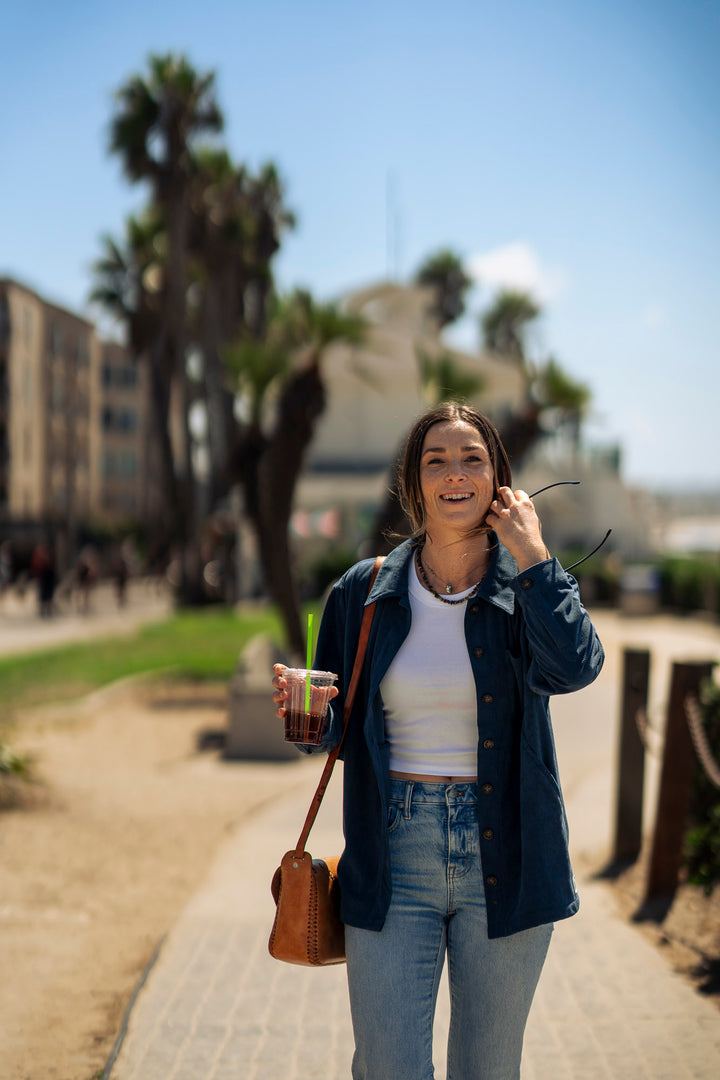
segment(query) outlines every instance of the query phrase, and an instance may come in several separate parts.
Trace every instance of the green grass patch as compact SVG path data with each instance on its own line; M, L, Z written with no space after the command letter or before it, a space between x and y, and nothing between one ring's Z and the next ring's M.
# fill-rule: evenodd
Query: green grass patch
M264 632L280 643L284 637L278 616L273 609L264 607L238 612L214 608L178 612L166 620L144 626L132 637L113 637L0 659L0 699L3 703L3 721L12 722L13 714L20 708L54 702L69 701L126 676L163 671L181 679L226 680L231 676L243 646L256 634Z

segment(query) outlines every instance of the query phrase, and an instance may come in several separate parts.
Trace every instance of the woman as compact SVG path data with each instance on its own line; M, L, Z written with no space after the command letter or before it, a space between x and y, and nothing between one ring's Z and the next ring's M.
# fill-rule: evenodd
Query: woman
M578 911L578 899L567 850L567 831L548 707L549 694L574 691L593 681L602 666L603 650L579 599L575 581L548 554L533 503L523 491L512 491L510 465L495 428L485 417L467 406L443 405L419 418L409 437L401 474L401 496L415 532L386 558L369 595L377 604L361 682L343 748L345 850L339 866L351 1009L356 1047L352 1070L353 1080L427 1080L432 1077L432 1027L438 983L447 956L451 1003L447 1080L518 1080L526 1020L555 922ZM322 749L337 744L342 724L342 695L350 677L373 559L351 567L330 593L319 632L316 666L339 673L339 695ZM273 699L284 717L285 685L281 665L276 665Z

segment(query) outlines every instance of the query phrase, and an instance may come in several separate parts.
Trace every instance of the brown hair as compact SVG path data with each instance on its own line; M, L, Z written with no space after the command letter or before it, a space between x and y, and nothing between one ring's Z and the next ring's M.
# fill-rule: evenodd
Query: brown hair
M402 505L411 523L413 537L418 540L423 539L426 531L426 517L420 482L420 468L423 446L426 434L433 425L445 422L464 422L475 428L481 436L489 452L494 474L494 498L500 486L512 486L512 473L508 457L497 430L490 420L471 406L453 403L444 403L420 416L413 427L408 437L399 476L399 492ZM474 529L473 534L489 531L484 522Z

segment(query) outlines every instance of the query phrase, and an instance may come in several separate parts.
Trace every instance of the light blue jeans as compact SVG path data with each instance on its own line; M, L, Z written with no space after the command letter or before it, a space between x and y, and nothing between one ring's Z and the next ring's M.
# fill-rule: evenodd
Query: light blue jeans
M391 780L389 830L392 876L392 900L383 929L377 932L346 926L347 971L356 1048L352 1068L353 1080L433 1080L432 1029L439 981L447 954L451 1007L447 1080L519 1080L524 1029L553 930L551 923L499 939L488 939L484 886L480 859L476 784L442 784Z

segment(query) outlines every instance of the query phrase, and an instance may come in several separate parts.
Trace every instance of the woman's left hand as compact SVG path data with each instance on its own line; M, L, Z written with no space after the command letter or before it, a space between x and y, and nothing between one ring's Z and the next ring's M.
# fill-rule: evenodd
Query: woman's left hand
M498 497L491 503L486 519L487 523L496 533L504 545L516 560L519 571L523 570L550 557L542 538L541 525L533 503L525 491L520 490L514 491L508 487L500 487L498 493Z

